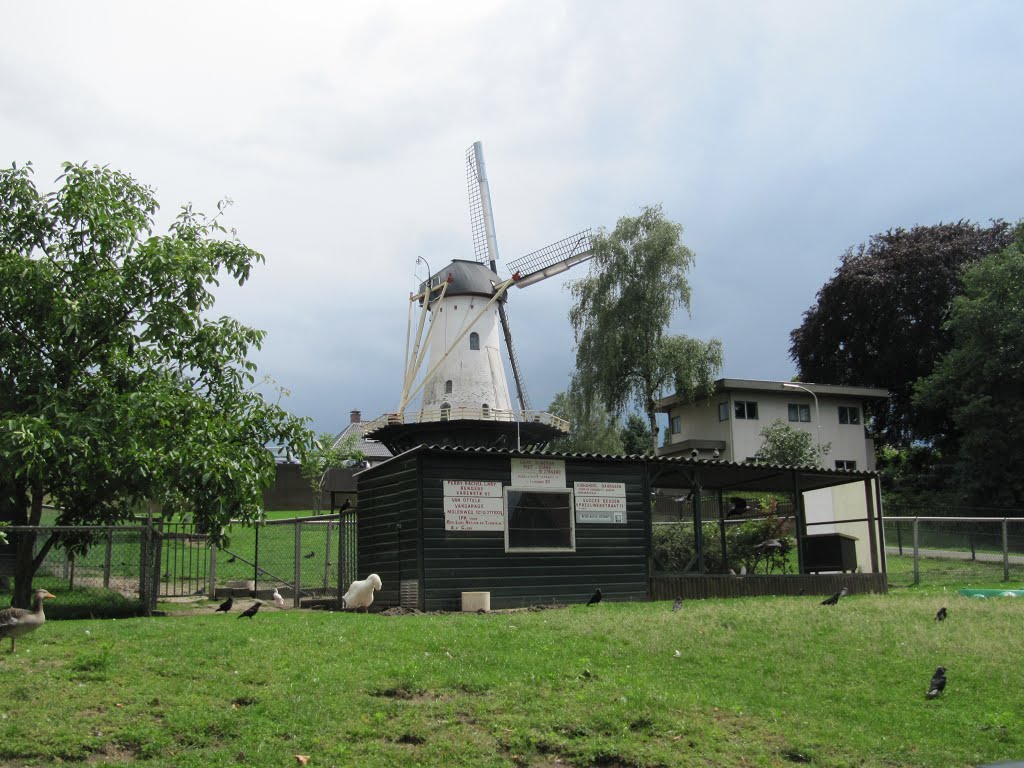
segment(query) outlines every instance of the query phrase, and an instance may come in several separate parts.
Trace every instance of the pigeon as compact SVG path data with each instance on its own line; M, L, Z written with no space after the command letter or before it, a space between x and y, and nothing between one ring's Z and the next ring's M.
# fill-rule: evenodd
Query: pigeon
M848 589L845 585L841 590L835 593L821 602L821 605L836 605L841 597L845 597L848 593Z
M273 592L272 597L274 603L276 607L282 609L285 607L285 603L284 599L279 592L276 587Z
M938 611L935 616L935 621L944 621L947 617L947 607L941 607Z
M11 643L10 654L15 652L16 638L36 630L45 623L45 617L43 609L43 600L52 599L56 596L44 589L37 589L34 594L33 610L11 607L0 611L0 638L10 637Z
M681 597L677 597L673 605L672 610L674 613L680 610L682 606L682 602L683 602Z
M586 604L588 606L599 603L602 599L602 593L600 589L601 588L597 588L592 595Z
M251 606L239 615L238 618L247 617L252 619L258 611L262 604L258 601Z
M930 700L936 698L944 689L946 684L945 667L939 666L932 677L928 691L926 695Z
M748 511L747 508L747 500L741 497L734 497L730 499L733 506L728 511L725 518L729 518L736 515L740 515Z
M306 559L311 559L315 557L316 556L316 552L314 551L310 551L310 552L304 555L303 558Z
M379 591L382 587L382 582L378 574L371 574L365 579L352 582L348 590L342 598L344 607L350 610L361 608L366 609L373 603L375 591Z
M233 605L233 596L229 596L227 600L222 603L216 610L215 612L224 612L226 613L230 611Z

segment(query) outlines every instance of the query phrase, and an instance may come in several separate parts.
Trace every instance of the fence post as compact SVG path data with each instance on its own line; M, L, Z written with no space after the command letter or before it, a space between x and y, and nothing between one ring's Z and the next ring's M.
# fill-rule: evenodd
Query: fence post
M298 522L294 522L294 559L295 563L294 570L294 584L293 607L299 608L301 604L300 597L300 593L302 573L301 530L301 524Z
M103 585L104 589L108 589L109 587L111 571L112 549L113 530L109 527L107 531L103 577Z
M208 543L209 555L209 567L208 574L207 595L210 600L215 599L216 593L216 556L218 548Z
M919 585L920 581L919 560L919 520L915 516L913 523L913 565L914 585Z
M1004 575L1003 576L1003 581L1009 581L1008 539L1007 518L1004 517L1001 524L1002 542L1003 566Z
M325 561L323 587L325 593L328 588L329 582L329 572L331 553L331 527L332 523L328 520L326 524L325 549Z

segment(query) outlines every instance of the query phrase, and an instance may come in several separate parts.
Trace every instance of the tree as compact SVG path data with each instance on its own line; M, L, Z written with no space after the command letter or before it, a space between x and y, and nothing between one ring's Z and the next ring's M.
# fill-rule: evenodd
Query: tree
M964 273L962 294L953 300L946 329L953 339L952 347L939 361L932 373L918 382L915 391L915 405L949 413L953 433L939 440L939 447L953 446L956 480L969 503L980 506L1019 507L1024 504L1024 445L1020 440L1024 430L1024 318L1024 223L1017 225L1013 241L1001 251L974 264Z
M830 449L830 444L817 446L813 437L810 433L793 428L780 419L775 419L772 423L762 428L759 433L763 441L755 455L755 460L763 463L786 466L821 466L823 457Z
M873 430L883 444L905 447L917 440L929 441L946 431L944 414L913 403L914 382L931 373L937 360L950 349L951 337L945 326L951 299L961 292L963 268L1004 247L1010 240L1009 226L999 220L984 228L966 221L946 224L889 230L846 252L834 276L818 291L816 304L805 312L802 325L791 333L791 356L798 366L800 380L832 384L870 386L889 389L891 398L870 408Z
M553 452L570 453L588 453L614 455L623 454L623 445L615 419L601 405L595 405L588 411L577 390L571 385L569 391L556 393L548 410L552 414L570 422L570 434L549 443L546 449Z
M322 506L322 495L328 474L331 469L344 467L351 462L362 461L364 457L363 452L357 449L358 435L353 432L337 442L330 433L322 433L304 455L301 466L301 474L311 488L313 503L312 510L314 514L319 514Z
M620 436L623 446L623 452L627 455L641 455L651 453L651 448L653 437L647 424L641 416L635 413L629 413L624 425L620 431Z
M311 437L304 420L265 400L255 387L255 366L246 356L261 345L265 334L226 317L210 316L215 301L211 289L222 275L243 284L262 256L242 244L220 222L225 203L213 219L184 206L166 234L152 235L156 202L152 190L127 175L104 167L65 164L56 191L42 195L33 184L31 165L0 170L0 518L19 525L39 525L44 498L60 509L57 524L110 524L129 519L141 499L161 505L165 515L189 510L200 529L217 541L230 518L253 522L261 513L263 489L273 483L276 461L266 446L275 443L301 455ZM34 534L15 536L15 605L27 605L35 572L57 539L51 535L37 548Z
M647 417L652 437L652 449L657 450L656 403L662 393L672 386L681 396L696 396L711 392L714 376L722 366L722 348L717 338L707 342L664 333L676 309L685 308L689 313L691 292L686 273L694 263L694 253L681 242L682 226L665 218L660 206L645 207L637 217L621 217L611 233L602 229L595 238L589 276L568 284L575 300L569 314L577 343L576 366L580 392L586 403L599 403L617 417L633 402Z

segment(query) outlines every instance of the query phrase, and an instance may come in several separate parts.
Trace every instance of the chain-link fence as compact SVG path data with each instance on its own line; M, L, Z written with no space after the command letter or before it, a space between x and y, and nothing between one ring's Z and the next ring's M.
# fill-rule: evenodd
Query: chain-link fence
M890 585L895 587L922 584L1000 585L1006 582L1024 580L1024 518L1002 517L957 517L935 516L896 517L886 516L885 521L885 536L887 572Z
M0 592L12 593L15 551L22 537L32 537L33 554L43 559L33 581L33 588L46 588L59 598L47 605L48 616L61 617L128 615L152 612L159 599L208 596L216 597L218 590L232 590L267 598L274 587L296 607L305 598L335 600L357 576L355 512L323 516L269 521L252 526L230 525L227 545L221 550L210 548L209 539L190 522L155 520L143 524L112 526L10 526L5 528L10 543L0 555Z
M6 528L9 542L0 580L8 593L13 589L14 559L13 553L23 540L30 540L34 558L43 557L33 580L33 589L45 588L58 598L46 606L47 614L55 618L72 618L99 615L133 615L147 613L155 606L159 581L157 577L159 560L158 534L149 526L127 525L123 526L48 526L44 527L10 526Z

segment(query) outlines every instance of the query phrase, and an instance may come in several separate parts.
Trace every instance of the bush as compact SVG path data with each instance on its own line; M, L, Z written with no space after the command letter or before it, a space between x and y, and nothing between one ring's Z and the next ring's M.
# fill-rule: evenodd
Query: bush
M706 522L702 524L705 571L711 573L726 573L731 569L738 571L745 566L748 573L788 573L791 569L789 556L795 546L794 538L778 534L779 523L774 515L762 520L750 520L737 524L731 523L726 526L726 542L727 558L723 558L719 522ZM653 532L653 545L655 562L661 570L682 572L696 567L696 548L693 523L685 522L655 525ZM775 538L782 547L770 547L758 546L767 540Z

